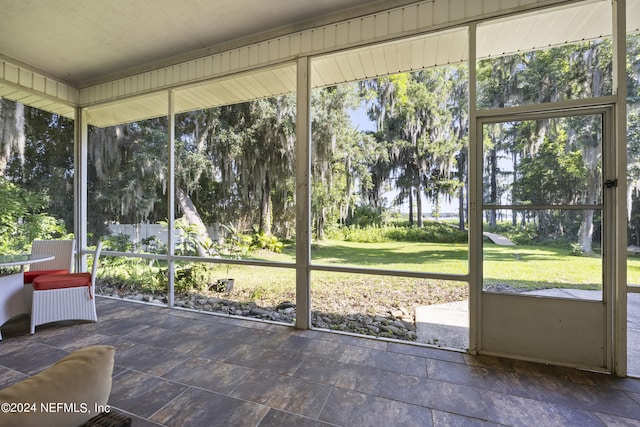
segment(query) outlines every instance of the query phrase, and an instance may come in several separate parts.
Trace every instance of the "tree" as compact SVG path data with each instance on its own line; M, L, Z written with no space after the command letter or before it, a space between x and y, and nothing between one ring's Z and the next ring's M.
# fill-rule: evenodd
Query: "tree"
M594 41L513 55L481 62L478 73L479 85L479 107L484 108L498 108L510 105L553 102L570 99L596 97L611 93L611 45L607 39ZM488 161L490 202L495 203L499 192L499 156L511 157L513 166L513 192L521 164L520 160L535 156L550 132L551 120L536 120L528 124L516 123L502 135L493 135ZM601 186L601 176L596 173L600 164L602 135L594 131L597 126L588 124L591 118L572 118L567 124L569 128L564 129L572 139L581 142L575 149L582 152L582 158L589 163L585 166L589 174L584 177L587 186L584 191L583 204L593 204L599 194ZM585 252L590 252L593 229L593 210L584 210L582 217L582 222L577 239ZM512 219L516 224L515 211ZM495 223L495 216L490 221ZM514 192L513 199L517 199Z
M47 213L48 199L45 193L39 192L32 192L0 176L0 199L2 203L0 207L0 252L5 254L10 253L23 252L29 249L32 241L39 238L44 239L58 238L67 235L63 224Z
M453 117L452 111L461 111L453 107L456 101L452 101L454 82L460 80L461 74L457 68L441 67L382 78L377 83L369 85L370 90L378 90L376 98L381 105L371 109L371 115L381 127L378 132L388 143L391 168L396 171L398 192L396 203L401 203L405 198L409 199L409 222L413 225L413 200L415 199L418 226L422 226L423 211L422 206L422 195L437 202L443 192L450 194L456 187L452 185L451 176L456 156L464 146L464 140L460 138L467 129L464 117ZM458 84L456 90L459 95L461 88Z
M353 133L347 110L358 105L356 86L349 84L323 88L315 91L312 98L313 119L312 126L312 163L311 167L312 183L312 199L311 206L313 227L317 238L323 239L325 227L329 222L337 224L345 221L348 208L352 203L351 192L353 182L351 163L354 157L358 156L357 144L360 138ZM354 148L354 153L347 153L346 148ZM363 177L363 183L367 178Z
M25 132L25 128L24 105L0 98L0 176L4 175L7 166L13 158L17 158L20 162L24 162L24 149L26 141Z
M166 197L161 196L166 193L168 179L167 168L167 142L166 119L151 119L141 122L137 122L105 128L90 128L89 137L89 205L92 209L89 216L90 230L99 235L109 235L106 224L113 222L128 224L138 224L148 221L155 223L166 218Z
M63 117L0 98L0 174L29 192L40 194L48 201L48 212L51 216L59 219L60 225L68 229L73 229L73 210L69 206L69 201L73 199L73 122Z

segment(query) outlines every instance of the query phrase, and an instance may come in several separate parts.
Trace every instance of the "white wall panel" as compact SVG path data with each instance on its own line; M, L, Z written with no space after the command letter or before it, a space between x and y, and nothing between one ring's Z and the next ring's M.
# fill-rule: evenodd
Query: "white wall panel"
M230 57L229 66L231 70L241 69L240 58L239 50L235 49L237 50L232 50L230 53ZM270 58L272 55L272 49L273 49L272 45L269 45L269 50Z
M290 57L290 37L285 37L281 39L280 40L278 44L279 50L278 55L281 59L282 58Z
M418 24L418 28L429 28L433 26L433 2L424 2L416 6L417 10Z
M33 74L32 87L34 91L43 93L45 92L46 80L44 77L39 75Z
M347 23L339 23L341 24L337 24L335 29L336 35L336 45L340 47L341 46L347 45L349 42L349 24Z
M463 20L467 15L468 10L466 8L465 0L449 0L449 20L452 22Z
M389 33L389 13L380 13L373 16L374 29L373 34L373 38L379 38L383 37Z
M500 5L500 10L503 10L514 9L520 6L521 6L522 2L519 0L501 0Z
M482 0L483 10L483 14L494 14L500 10L500 0Z
M483 5L482 6L482 1L478 1L474 2L466 2L464 6L465 12L467 16L478 16L482 15Z
M361 25L361 37L360 42L371 39L375 39L375 17L371 16L363 18L360 23Z
M347 24L348 30L348 44L356 44L360 42L362 38L361 36L362 24L362 19L359 20L351 21Z
M0 60L0 96L21 103L70 118L74 118L74 109L79 99L79 93L77 89L5 60Z
M337 32L336 26L330 26L332 27L328 27L324 28L323 35L324 39L323 40L323 44L324 48L329 49L334 49L336 46L336 30Z
M450 5L448 0L435 0L433 4L433 24L438 25L446 24L449 20L449 13L448 15Z
M3 62L3 79L7 81L16 84L20 83L19 82L19 74L18 67L12 64L5 62Z
M18 83L23 86L26 87L32 87L32 73L28 71L21 68L19 68L18 71L18 79L19 79Z
M395 9L397 10L390 11L388 15L388 31L389 35L394 35L403 32L403 9Z
M413 5L415 6L410 6L402 8L402 31L407 32L414 31L418 27L417 20L417 6Z

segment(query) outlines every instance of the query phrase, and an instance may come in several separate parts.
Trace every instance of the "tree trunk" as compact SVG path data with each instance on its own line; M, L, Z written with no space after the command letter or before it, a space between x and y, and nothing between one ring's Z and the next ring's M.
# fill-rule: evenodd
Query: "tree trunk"
M259 229L269 236L270 236L272 232L271 197L271 186L268 172L267 172L264 179L261 197L260 206Z
M412 187L409 187L409 227L413 227L414 223L413 214L413 191Z
M497 175L498 171L497 162L497 151L495 148L490 151L490 204L497 204ZM496 209L490 211L490 218L489 222L491 226L496 226Z
M0 176L4 176L9 160L14 156L19 158L24 165L24 152L26 140L25 131L24 105L20 103L14 103L0 98Z
M587 170L587 187L585 201L586 204L595 204L598 198L598 194L602 180L601 174L598 171L598 164L601 157L600 146L598 137L593 141L587 141L582 148ZM579 243L584 253L591 253L592 249L591 245L592 241L594 210L588 210L583 212L583 219L578 233ZM601 96L602 71L597 62L597 47L592 47L587 52L587 64L593 69L591 86L593 97Z
M324 237L325 210L324 208L319 211L319 212L316 218L316 238L321 241Z
M598 170L598 166L600 157L600 145L596 140L589 143L585 143L582 148L587 174L586 178L587 182L587 188L583 203L589 205L597 204L598 199L598 194L600 190L600 186L602 181L601 175ZM578 241L584 253L592 253L592 248L593 218L594 214L594 210L585 210L583 214L581 225L578 234Z
M459 223L458 227L460 231L465 229L465 192L466 182L465 178L466 160L466 154L464 149L462 149L457 157L458 179L460 183L459 196L459 210L458 215L459 219Z
M186 192L179 188L177 190L177 196L178 202L183 213L188 222L196 226L198 233L196 236L197 249L199 256L206 256L208 255L205 250L202 243L206 238L210 238L207 229L202 220L194 204Z
M512 203L515 204L517 203L515 196L515 189L517 182L517 173L518 157L515 151L512 154L513 166L513 170L512 191ZM516 211L512 211L512 225L514 228L517 227L517 218Z
M416 190L416 196L417 224L418 228L423 226L423 222L422 215L423 217L422 206L422 196L421 198L422 191L422 187L420 183L418 183Z
M579 229L578 235L579 243L583 252L586 253L592 253L592 245L591 243L593 231L593 222L594 210L585 210L582 214L582 220L581 225Z

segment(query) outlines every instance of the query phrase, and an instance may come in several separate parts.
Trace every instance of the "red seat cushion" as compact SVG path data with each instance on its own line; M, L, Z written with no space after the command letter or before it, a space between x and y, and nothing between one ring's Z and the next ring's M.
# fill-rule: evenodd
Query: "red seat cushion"
M35 278L42 275L55 274L68 274L69 272L68 270L64 269L62 270L48 270L32 271L28 271L23 273L24 278L24 282L25 284L32 283Z
M91 286L91 273L73 273L71 274L57 274L41 275L34 279L33 284L33 290L45 290L69 288L87 286Z

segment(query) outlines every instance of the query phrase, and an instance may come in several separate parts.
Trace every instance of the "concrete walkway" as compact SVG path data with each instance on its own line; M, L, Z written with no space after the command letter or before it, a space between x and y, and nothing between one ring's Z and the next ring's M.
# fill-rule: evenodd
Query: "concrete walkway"
M483 232L483 236L484 236L488 238L495 244L503 246L515 246L515 243L511 241L511 240L504 236L493 233L487 232Z
M457 302L416 307L416 314L417 341L446 348L467 350L469 345L469 329L468 300ZM640 378L640 294L628 294L627 325L628 355L628 375ZM568 289L550 289L530 292L529 294L534 295L595 300L599 298L600 291L595 291Z

